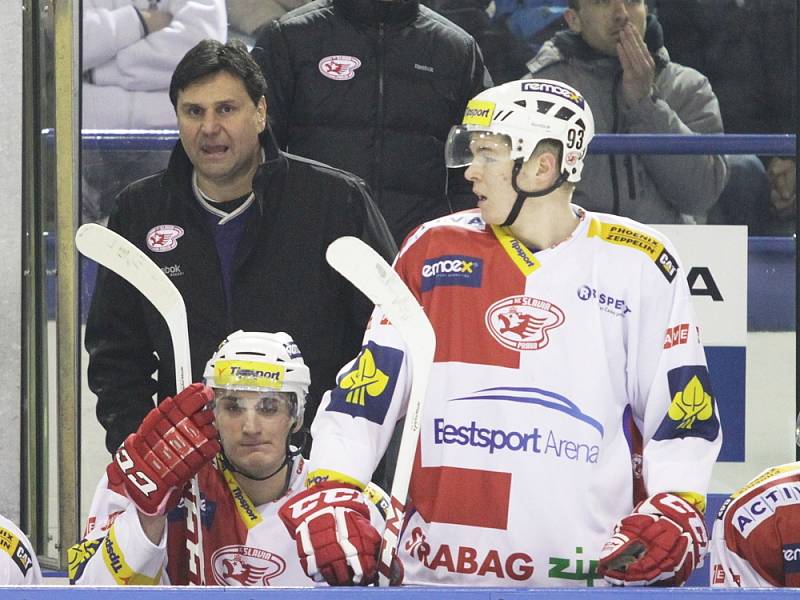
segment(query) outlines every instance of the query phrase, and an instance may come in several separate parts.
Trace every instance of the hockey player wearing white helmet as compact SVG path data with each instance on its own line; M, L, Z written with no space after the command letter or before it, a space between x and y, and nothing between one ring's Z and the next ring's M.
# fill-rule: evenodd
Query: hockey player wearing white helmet
M92 585L163 584L186 585L193 533L187 532L182 493L191 476L199 476L206 582L217 585L280 586L311 585L296 555L295 544L276 515L283 499L302 489L308 471L298 449L290 445L290 436L301 429L305 402L311 380L309 369L293 339L287 334L237 331L224 340L205 366L204 377L206 385L196 384L151 411L137 432L127 437L97 488L84 539L69 551L71 582ZM378 525L383 521L375 505L365 506L366 515Z
M393 266L423 307L436 332L436 351L420 420L420 435L393 573L395 582L413 585L514 586L680 585L700 563L708 543L702 516L710 474L721 444L719 419L688 288L676 250L662 234L630 219L588 211L570 202L594 131L592 112L581 92L556 80L513 81L483 92L468 103L462 124L452 128L445 150L448 166L462 166L477 198L477 208L427 222L409 236ZM374 577L373 543L364 519L351 510L344 490L363 487L389 443L396 422L405 416L411 384L409 349L390 321L376 308L358 356L339 372L337 387L326 394L311 429L314 439L306 499L313 499L315 511L301 511L296 496L281 509L309 575L336 584L365 583ZM642 434L642 476L647 495L635 499L631 451L626 438L627 415ZM333 519L338 510L348 518Z
M726 499L714 520L711 544L711 587L759 588L764 587L800 587L800 460L767 468ZM797 414L795 430L795 443L800 448L800 414Z

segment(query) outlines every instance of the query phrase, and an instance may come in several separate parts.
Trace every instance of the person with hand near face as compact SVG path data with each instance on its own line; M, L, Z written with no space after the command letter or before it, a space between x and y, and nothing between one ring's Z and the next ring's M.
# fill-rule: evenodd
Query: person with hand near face
M323 391L334 385L337 370L358 347L372 304L327 264L324 256L329 242L345 235L360 237L391 261L397 246L361 179L326 165L278 151L270 133L264 76L241 42L203 40L182 58L172 77L169 94L177 116L179 136L166 170L130 184L120 195L107 225L137 246L163 270L180 291L186 302L193 382L202 378L204 360L231 329L292 331L295 341L306 349L306 361L315 374L306 408L306 422L310 424ZM173 350L166 324L151 304L115 274L101 267L89 312L85 341L89 355L88 384L98 398L97 415L106 432L106 447L112 454L152 409L152 401L175 395Z
M294 540L288 535L277 513L286 499L303 489L307 468L298 448L291 444L291 435L301 430L311 376L298 347L289 334L239 331L229 334L205 365L204 384L195 384L151 410L140 428L122 443L97 488L83 540L69 550L70 582L82 585L182 585L199 582L193 567L196 520L189 520L192 503L183 495L191 476L198 476L205 580L207 585L248 586L287 586L310 585L298 560ZM382 526L382 516L376 505L364 498L360 507L375 528ZM372 487L378 499L384 498L381 491Z
M718 101L708 81L701 73L672 61L663 45L663 32L655 16L649 14L645 0L570 0L564 16L570 30L556 33L528 63L529 77L555 79L581 89L594 112L598 133L707 134L723 132ZM704 222L708 212L717 201L727 181L726 157L719 155L589 155L581 182L575 190L576 201L586 208L626 216L645 223L681 223Z

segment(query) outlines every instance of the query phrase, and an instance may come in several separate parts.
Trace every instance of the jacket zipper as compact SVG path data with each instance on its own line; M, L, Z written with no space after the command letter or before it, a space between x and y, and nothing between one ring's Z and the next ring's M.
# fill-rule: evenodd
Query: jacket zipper
M613 201L612 213L616 215L620 215L620 209L619 186L617 178L616 159L616 154L609 154L609 161ZM619 71L615 77L611 92L611 99L613 119L612 128L612 133L617 134L619 125L618 104L616 91L623 72Z
M624 165L626 169L628 185L629 197L632 200L636 200L637 195L635 181L633 165L633 160L631 155L625 155Z
M379 208L382 206L382 162L384 135L383 127L384 113L384 80L385 58L385 25L381 21L378 26L378 99L376 133L377 137L374 170L375 175L374 180L374 187L372 191L376 203Z

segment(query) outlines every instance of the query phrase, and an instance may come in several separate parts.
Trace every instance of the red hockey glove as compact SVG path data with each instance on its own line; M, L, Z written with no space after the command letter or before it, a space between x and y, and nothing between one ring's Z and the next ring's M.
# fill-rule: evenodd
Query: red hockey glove
M382 538L371 524L368 501L362 492L354 486L336 481L327 481L311 487L289 499L280 509L279 515L296 543L302 566L309 577L318 582L325 581L330 585L366 585L375 581L377 574L377 558Z
M220 448L217 438L217 431L212 423L214 418L213 412L207 407L213 396L211 389L197 382L189 386L173 398L167 398L149 412L136 432L129 435L116 452L113 460L107 468L107 476L111 485L124 486L125 492L142 513L149 515L163 515L177 505L184 486L204 465L212 460Z
M708 538L703 516L688 502L674 493L658 493L637 504L632 514L621 519L615 527L613 536L602 549L597 572L613 585L683 585L694 569L701 566L708 547Z

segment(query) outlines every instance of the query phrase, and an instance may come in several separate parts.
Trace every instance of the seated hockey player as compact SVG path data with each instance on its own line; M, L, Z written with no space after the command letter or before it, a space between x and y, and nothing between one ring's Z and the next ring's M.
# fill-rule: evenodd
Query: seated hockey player
M800 587L800 462L792 462L765 470L732 495L722 506L714 523L711 544L711 587ZM800 447L800 415L798 415L795 434L796 444Z
M224 340L205 367L205 384L193 384L173 398L158 404L120 447L99 484L93 502L84 539L69 550L69 576L72 583L94 585L188 584L201 581L196 573L196 519L192 518L194 503L186 500L187 484L195 474L199 480L205 584L212 585L247 586L289 586L312 585L302 570L294 544L276 514L285 497L302 488L307 472L306 463L290 442L291 434L300 429L311 373L289 334L236 331ZM381 527L376 507L364 510Z
M380 573L408 585L511 586L681 585L702 561L708 544L703 518L706 489L723 438L684 270L671 243L656 230L626 218L587 211L570 203L594 129L591 110L580 92L555 80L513 81L482 92L467 105L462 125L452 128L446 148L448 167L463 167L477 197L477 208L425 223L408 237L394 265L429 317L436 334L436 351L427 387L416 456L398 456L398 465L413 465L407 510L392 568L382 559ZM376 546L365 511L345 490L359 491L389 444L395 423L406 414L414 355L393 324L376 308L358 356L338 373L338 386L326 394L312 426L309 489L287 501L279 513L296 541L308 575L336 585L374 581ZM627 407L643 437L643 475L648 497L636 506L632 499L632 460L622 425ZM686 333L665 344L665 331ZM302 511L303 501L317 500L314 511Z
M27 537L18 526L2 515L0 515L0 552L0 586L13 585L42 585L42 576L37 557Z

